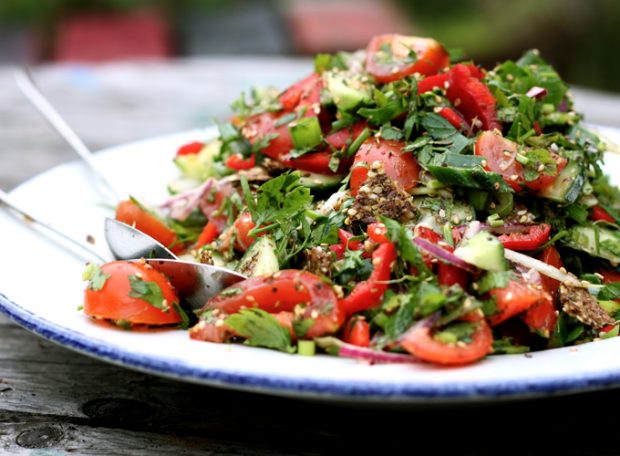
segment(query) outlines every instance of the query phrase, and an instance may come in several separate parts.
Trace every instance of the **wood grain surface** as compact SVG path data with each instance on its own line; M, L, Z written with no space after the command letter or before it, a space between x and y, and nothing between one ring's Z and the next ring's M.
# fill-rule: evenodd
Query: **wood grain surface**
M33 335L0 314L0 454L46 456L71 454L102 455L206 454L245 455L435 454L451 453L469 455L521 454L620 455L615 411L620 402L620 393L616 390L479 407L420 410L382 410L313 403L186 384L120 368L72 352ZM95 68L63 66L36 68L34 74L40 86L88 145L98 149L141 138L202 126L215 117L226 117L228 104L244 89L269 83L282 87L311 69L310 61L246 58L242 59L214 59L108 65ZM0 68L0 188L8 190L34 175L60 163L75 159L73 154L19 94L12 80L12 68ZM620 100L615 96L576 89L578 107L591 122L620 126Z

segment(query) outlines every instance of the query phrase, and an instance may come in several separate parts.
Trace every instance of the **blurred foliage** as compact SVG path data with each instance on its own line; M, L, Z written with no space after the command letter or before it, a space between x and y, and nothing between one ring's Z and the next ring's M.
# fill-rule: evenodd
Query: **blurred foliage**
M436 38L450 48L461 48L470 57L488 67L507 58L517 58L527 49L538 48L544 58L556 67L564 79L571 83L607 90L620 91L620 59L615 58L615 51L620 50L620 0L514 0L507 2L492 0L435 0L431 2L419 0L398 0L399 4L409 13L415 33Z

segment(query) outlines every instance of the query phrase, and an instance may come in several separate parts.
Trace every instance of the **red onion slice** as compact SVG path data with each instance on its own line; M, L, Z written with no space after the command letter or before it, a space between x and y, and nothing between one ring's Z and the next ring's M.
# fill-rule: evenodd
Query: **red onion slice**
M532 98L539 99L539 100L543 98L547 95L548 92L546 88L538 87L539 86L534 86L527 91L526 96Z
M472 265L459 258L452 253L425 239L420 237L413 238L413 243L418 247L431 255L444 262L469 272L475 272L476 268Z
M420 361L412 355L386 352L358 346L346 343L334 337L323 337L314 339L316 344L323 349L337 347L339 356L367 361L371 363L401 363L417 363Z
M213 179L209 179L202 185L196 188L174 196L167 200L158 207L162 208L166 208L170 209L170 216L177 220L183 221L190 215L193 210L197 208L203 196L209 192L213 186L215 182Z

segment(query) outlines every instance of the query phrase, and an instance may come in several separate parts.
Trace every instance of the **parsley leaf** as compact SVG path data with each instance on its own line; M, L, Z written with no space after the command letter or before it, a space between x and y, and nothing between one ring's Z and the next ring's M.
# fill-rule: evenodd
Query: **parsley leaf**
M110 275L103 273L99 266L92 263L88 263L85 269L82 274L82 279L88 282L87 288L94 291L98 291L102 289Z
M312 202L313 199L309 189L299 184L300 176L299 172L294 172L283 174L266 182L260 186L257 192L256 205L254 208L250 208L252 217L257 225L284 222L306 210Z
M144 280L136 275L130 275L129 278L131 289L128 296L142 299L154 307L166 312L169 311L171 303L168 303L164 297L161 289L157 283L144 281Z
M290 353L295 351L291 344L291 340L289 332L279 324L277 320L269 313L261 309L255 308L244 309L237 313L230 316L225 320L225 324L231 328L238 334L246 339L245 344L249 345L274 349Z

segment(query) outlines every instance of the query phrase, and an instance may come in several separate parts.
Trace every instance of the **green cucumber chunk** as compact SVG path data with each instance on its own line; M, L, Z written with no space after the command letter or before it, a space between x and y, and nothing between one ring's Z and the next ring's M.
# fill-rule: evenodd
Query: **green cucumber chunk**
M249 277L259 276L273 273L279 271L279 262L276 253L276 246L274 242L270 237L266 235L258 238L250 247L241 259L237 266L236 271Z
M616 263L620 263L620 231L617 231L597 226L577 226L568 229L568 235L561 239L562 243L571 248L585 252L593 256L609 260Z
M314 190L324 190L336 187L336 186L340 185L343 178L343 176L339 175L326 175L308 172L302 173L299 182L299 184Z
M349 74L335 69L324 74L324 79L328 91L336 107L341 111L350 111L355 109L364 104L369 104L372 100L371 86L363 76L358 74Z
M585 178L582 165L575 160L569 162L563 170L559 174L551 185L541 191L540 196L555 201L563 203L574 203L580 195L583 186L585 182Z
M222 143L218 140L206 144L202 150L195 154L182 155L175 157L173 161L182 173L184 177L192 178L200 181L204 181L209 177L215 176L214 163L215 158L219 155Z
M289 130L295 149L300 151L303 150L313 149L321 143L322 137L320 125L317 117L305 117L289 124Z
M501 271L506 270L506 262L504 256L504 248L498 238L487 232L481 231L465 242L454 251L454 255L467 262L481 269L492 271Z
M484 190L496 190L504 192L512 192L511 188L499 174L486 171L482 164L484 158L479 156L471 155L465 155L449 152L437 154L427 163L426 167L433 176L442 183L446 185L451 185Z

